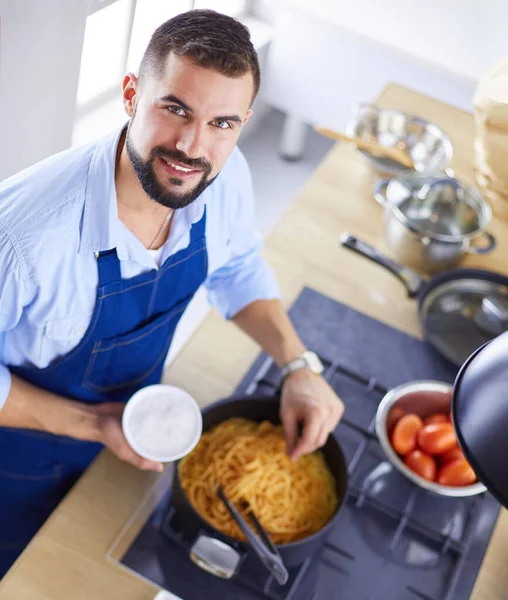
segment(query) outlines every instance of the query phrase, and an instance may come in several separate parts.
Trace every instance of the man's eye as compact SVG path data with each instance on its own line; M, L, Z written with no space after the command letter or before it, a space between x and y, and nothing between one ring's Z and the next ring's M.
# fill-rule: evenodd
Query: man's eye
M221 129L227 129L232 127L228 121L219 119L220 120L215 120L214 123L215 126Z
M179 106L174 105L172 106L168 106L167 109L171 112L177 115L181 116L185 116L185 112L184 109Z

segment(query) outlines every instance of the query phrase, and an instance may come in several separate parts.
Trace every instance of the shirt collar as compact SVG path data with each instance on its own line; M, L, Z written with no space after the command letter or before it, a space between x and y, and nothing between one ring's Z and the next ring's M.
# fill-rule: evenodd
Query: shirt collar
M92 156L86 184L85 200L79 248L79 253L93 253L116 248L119 260L125 260L134 259L140 262L150 264L151 257L141 243L131 234L134 239L131 244L128 243L129 233L119 219L118 214L115 180L115 168L118 145L125 125L99 142ZM181 235L185 230L190 230L191 226L202 218L206 202L209 192L209 188L188 206L175 211L174 220L179 223L178 233ZM172 225L170 240L174 232Z
M92 156L88 173L86 184L85 200L79 248L79 253L91 253L110 249L117 246L118 220L118 215L115 182L115 169L116 155L119 141L125 126L115 131L99 142Z

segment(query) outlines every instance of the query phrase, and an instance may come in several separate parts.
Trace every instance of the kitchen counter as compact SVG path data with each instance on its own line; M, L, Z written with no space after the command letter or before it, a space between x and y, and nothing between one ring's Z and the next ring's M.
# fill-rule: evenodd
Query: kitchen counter
M381 268L339 247L338 236L346 229L385 251L382 229L382 210L372 197L373 174L362 156L348 146L337 144L330 151L298 197L267 239L265 254L278 275L285 305L289 306L306 285L407 333L420 337L416 303L408 299L402 285ZM57 600L152 600L158 591L157 587L131 573L106 556L115 540L127 526L135 529L146 516L138 508L146 504L146 497L160 489L164 475L139 471L103 451L48 520L0 584L0 600L24 599ZM232 324L212 312L164 374L164 381L187 389L202 406L230 394L258 353L258 347ZM452 166L461 180L473 183L473 121L471 115L396 85L389 85L380 95L378 105L414 112L436 123L448 132L454 144L455 154ZM508 514L502 510L472 595L471 600L490 600L503 597L508 586ZM490 256L469 256L462 265L492 269L508 275L508 203L493 206L494 219L488 229L497 237L498 246Z

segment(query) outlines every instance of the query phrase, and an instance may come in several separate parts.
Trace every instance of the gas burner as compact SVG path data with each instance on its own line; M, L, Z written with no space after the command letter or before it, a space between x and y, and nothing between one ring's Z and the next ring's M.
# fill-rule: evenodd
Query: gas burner
M234 576L228 580L207 573L192 562L189 555L196 537L187 540L170 510L170 489L121 560L123 564L185 600L359 600L468 600L499 512L499 504L487 493L471 498L446 498L432 494L414 485L388 463L374 433L374 418L379 401L389 388L411 380L428 379L453 382L456 369L444 361L427 344L385 325L309 289L305 288L290 312L304 344L319 354L325 366L325 377L343 400L346 407L344 417L335 431L348 465L348 493L321 555L309 558L301 567L290 570L290 581L282 587L273 581L257 558L246 553L240 556ZM273 396L282 384L279 371L267 355L260 355L235 393Z

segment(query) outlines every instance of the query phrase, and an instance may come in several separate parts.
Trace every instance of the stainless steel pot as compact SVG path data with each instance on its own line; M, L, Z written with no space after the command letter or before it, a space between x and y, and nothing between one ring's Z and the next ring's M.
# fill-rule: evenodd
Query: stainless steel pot
M379 181L376 185L374 196L384 208L384 225L387 242L397 261L411 267L431 273L456 266L466 253L481 254L490 252L495 246L495 238L485 230L492 217L490 206L477 191L454 178L440 174L425 176L418 174L411 174L397 178ZM474 244L481 238L486 239L486 245L479 247Z

